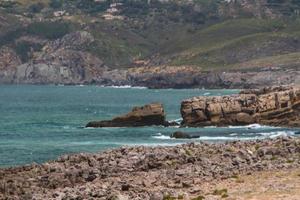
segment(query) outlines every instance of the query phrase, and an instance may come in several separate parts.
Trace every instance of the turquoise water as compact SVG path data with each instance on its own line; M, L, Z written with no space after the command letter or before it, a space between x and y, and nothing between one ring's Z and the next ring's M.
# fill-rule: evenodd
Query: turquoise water
M94 86L35 86L23 85L15 86L0 86L0 166L4 167L27 164L34 162L40 163L49 160L54 159L63 154L81 152L97 152L108 148L112 148L127 145L173 145L188 142L191 140L180 140L170 139L169 135L173 132L178 130L178 128L151 127L135 128L113 128L91 129L83 128L88 121L95 120L109 119L117 115L128 112L134 106L146 104L152 102L161 102L164 104L168 120L175 120L180 119L180 102L184 99L195 96L206 95L221 95L238 93L238 90L205 90L195 89L177 90L173 89L163 90L152 90L136 88L106 88ZM196 128L185 128L184 131L191 132L200 132L202 137L194 141L204 140L209 141L222 141L242 139L243 140L270 137L274 137L280 135L291 135L298 130L280 128L268 127L256 125L250 125L252 126L219 128L214 127Z

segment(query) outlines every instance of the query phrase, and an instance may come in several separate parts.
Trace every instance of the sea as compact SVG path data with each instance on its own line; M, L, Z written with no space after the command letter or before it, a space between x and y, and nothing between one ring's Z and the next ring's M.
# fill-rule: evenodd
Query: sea
M217 90L195 89L149 89L141 87L132 87L128 86L116 87L87 86L83 85L74 86L53 85L1 85L0 90L0 167L4 168L35 163L41 163L55 159L62 155L83 152L98 152L123 146L168 146L192 142L222 142L238 140L252 140L285 136L295 136L299 133L299 129L264 126L256 124L252 124L247 126L209 127L194 128L166 127L155 126L135 128L84 128L89 121L110 119L118 115L126 113L136 106L141 106L148 103L157 102L163 103L167 114L167 120L180 122L182 120L180 114L180 104L182 100L196 96L213 96L237 94L240 90L227 90L223 89ZM194 139L171 139L170 134L178 130L186 132L196 132L200 134L200 138Z

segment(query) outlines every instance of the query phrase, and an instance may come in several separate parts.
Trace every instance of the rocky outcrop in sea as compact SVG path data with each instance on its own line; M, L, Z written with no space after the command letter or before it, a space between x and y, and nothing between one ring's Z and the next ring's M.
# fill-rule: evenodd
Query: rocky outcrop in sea
M209 183L231 178L244 174L250 174L258 171L283 170L287 171L300 167L300 138L294 138L286 137L282 138L243 142L239 141L215 144L203 143L193 143L170 147L124 147L99 153L91 154L85 153L63 156L54 161L41 164L35 164L19 167L0 169L0 199L18 199L22 200L33 199L62 199L66 200L77 199L87 199L148 200L163 200L171 197L189 200L203 195L203 187Z
M167 126L170 124L166 120L164 109L162 104L158 103L154 103L139 107L134 107L130 113L117 117L111 120L97 121L90 122L85 126L88 127L130 127L149 126L155 125L157 126L161 125L163 126Z
M204 97L202 96L184 100L181 105L181 112L183 120L182 122L182 126L188 126L192 127L218 125L216 126L237 125L243 125L255 123L277 126L283 126L300 127L300 88L287 86L277 87L265 88L257 90L247 90L241 91L239 95L212 97Z

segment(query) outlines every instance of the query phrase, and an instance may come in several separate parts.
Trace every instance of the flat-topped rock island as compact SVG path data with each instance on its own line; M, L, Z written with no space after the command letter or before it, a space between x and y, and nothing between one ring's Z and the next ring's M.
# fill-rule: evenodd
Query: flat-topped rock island
M183 120L182 126L190 126L194 127L215 125L217 126L240 125L246 125L256 123L277 126L283 126L300 127L300 88L296 87L277 87L265 88L257 90L244 90L238 95L211 97L204 97L202 96L184 100L181 105L181 112Z

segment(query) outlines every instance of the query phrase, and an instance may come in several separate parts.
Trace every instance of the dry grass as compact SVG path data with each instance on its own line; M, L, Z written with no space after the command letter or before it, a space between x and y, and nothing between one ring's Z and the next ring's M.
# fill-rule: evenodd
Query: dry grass
M204 191L206 192L205 199L219 199L242 200L294 200L300 200L300 169L289 169L291 170L277 171L258 172L251 175L238 176L238 182L236 178L233 178L216 183L206 185ZM216 195L215 191L219 191L220 189L224 190L226 189L228 197L225 198L220 195Z

